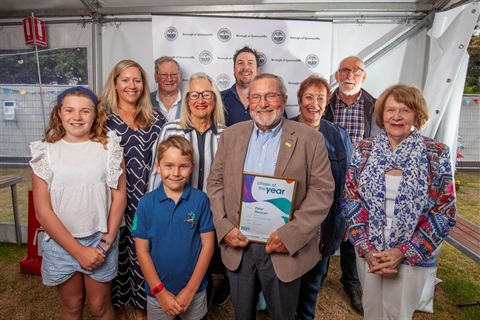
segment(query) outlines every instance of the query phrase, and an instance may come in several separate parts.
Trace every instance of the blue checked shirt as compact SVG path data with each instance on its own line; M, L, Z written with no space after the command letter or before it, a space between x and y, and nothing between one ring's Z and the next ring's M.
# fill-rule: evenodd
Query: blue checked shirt
M361 92L360 94L354 103L350 105L348 105L339 98L337 92L337 99L335 99L336 102L334 106L334 123L338 124L347 130L346 131L349 133L354 149L362 139L364 139L365 124L364 121L364 100Z

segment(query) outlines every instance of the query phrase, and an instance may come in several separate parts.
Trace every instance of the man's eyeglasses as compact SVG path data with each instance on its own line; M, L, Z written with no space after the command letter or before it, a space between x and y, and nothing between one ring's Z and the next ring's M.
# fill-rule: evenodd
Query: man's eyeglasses
M179 74L179 72L175 73L161 73L161 74L157 72L157 75L163 80L165 80L169 78L174 79L178 78Z
M215 95L213 91L209 90L201 92L194 91L190 91L187 95L190 100L197 100L201 95L204 100L210 100Z
M284 95L277 93L267 93L263 95L257 94L250 95L248 98L250 103L259 103L261 100L263 96L267 102L275 102L279 99L277 98Z
M351 72L354 76L358 76L362 74L364 71L363 69L359 68L350 69L348 68L342 68L338 70L338 71L341 76L346 76Z

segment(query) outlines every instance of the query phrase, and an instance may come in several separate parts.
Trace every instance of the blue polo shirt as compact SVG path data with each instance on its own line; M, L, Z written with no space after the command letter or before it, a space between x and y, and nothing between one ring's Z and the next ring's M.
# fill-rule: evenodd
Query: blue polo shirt
M225 119L227 127L239 122L251 120L250 110L248 106L246 110L240 99L236 90L236 83L232 87L221 92L222 100L224 105L225 111Z
M164 193L163 182L159 188L143 196L139 202L132 227L132 236L148 240L151 257L159 277L169 291L176 295L186 286L194 271L202 248L200 234L214 230L209 200L204 192L193 188L186 184L182 195L177 204ZM197 292L202 292L206 287L207 281L205 276ZM148 295L150 295L150 287L145 280L145 288Z

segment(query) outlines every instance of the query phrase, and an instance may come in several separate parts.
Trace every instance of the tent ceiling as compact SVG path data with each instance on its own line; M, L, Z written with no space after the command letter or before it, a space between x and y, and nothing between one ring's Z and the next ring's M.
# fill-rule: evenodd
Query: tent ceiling
M438 11L453 3L469 2L470 1L430 0L410 1L406 0L392 1L359 1L355 0L319 1L306 0L298 2L283 0L194 0L133 0L18 0L1 0L0 5L0 19L14 19L27 17L33 13L38 17L48 18L71 17L90 17L100 20L114 16L118 18L124 16L159 14L241 16L301 19L318 19L341 20L346 18L365 19L391 18L400 17L407 19L421 19L432 11Z

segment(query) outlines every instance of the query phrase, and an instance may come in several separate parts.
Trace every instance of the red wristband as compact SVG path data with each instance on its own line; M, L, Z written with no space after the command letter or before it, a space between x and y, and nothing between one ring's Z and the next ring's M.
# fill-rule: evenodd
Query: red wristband
M154 296L159 293L164 289L164 285L163 282L161 283L155 287L153 288L151 288L150 293Z

